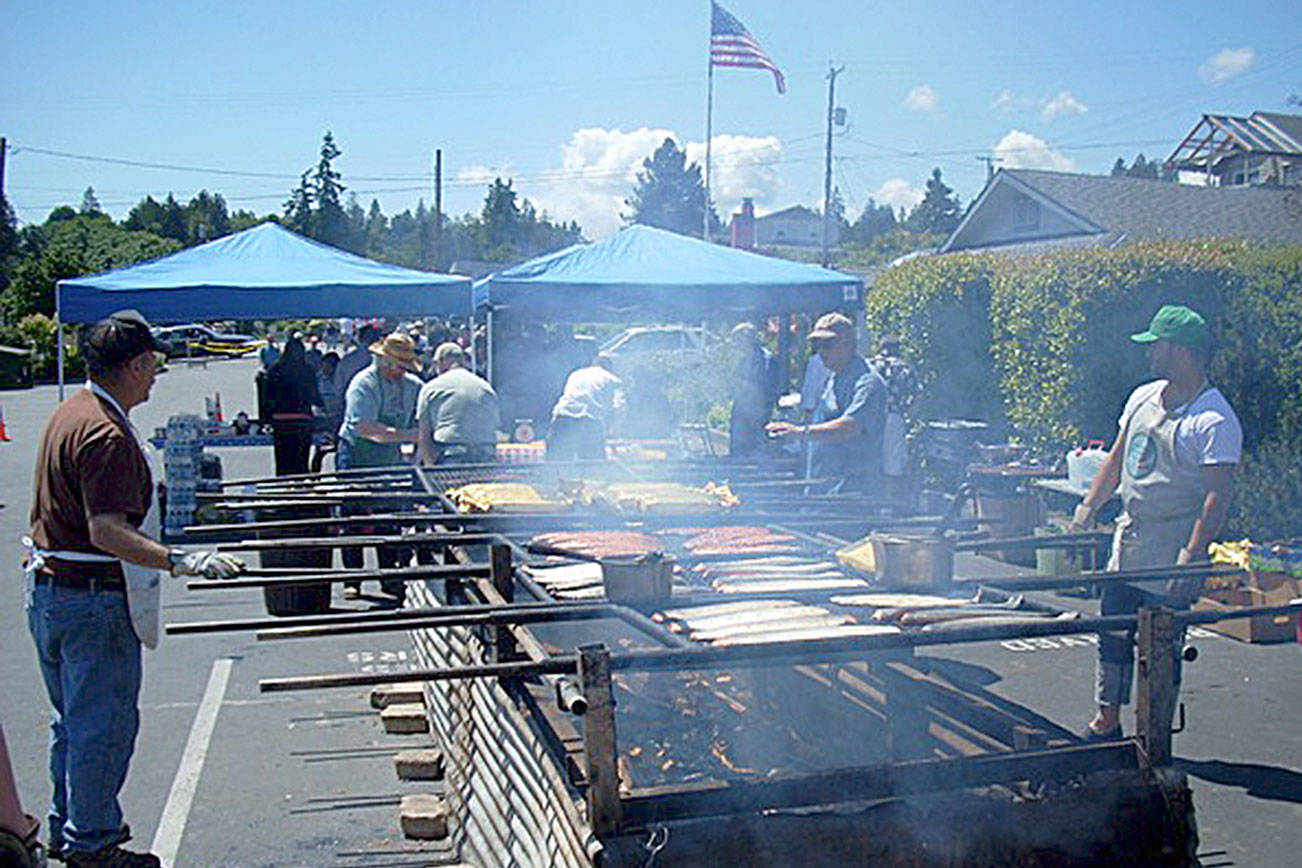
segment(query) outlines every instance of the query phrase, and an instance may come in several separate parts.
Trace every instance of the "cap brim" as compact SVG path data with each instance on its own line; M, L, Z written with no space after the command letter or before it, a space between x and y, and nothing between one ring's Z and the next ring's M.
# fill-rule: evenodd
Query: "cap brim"
M1145 331L1130 335L1130 340L1134 342L1143 344L1156 342L1162 338L1150 331Z
M834 339L839 336L837 332L826 330L817 330L809 333L808 338L810 340L825 340Z

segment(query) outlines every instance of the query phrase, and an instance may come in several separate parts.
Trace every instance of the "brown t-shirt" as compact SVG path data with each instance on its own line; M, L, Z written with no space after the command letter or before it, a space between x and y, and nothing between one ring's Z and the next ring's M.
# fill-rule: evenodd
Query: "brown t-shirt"
M139 527L152 501L152 478L146 460L125 421L113 406L82 388L55 410L44 431L36 462L34 495L30 518L30 536L40 549L103 553L91 544L88 516L124 512L131 523Z

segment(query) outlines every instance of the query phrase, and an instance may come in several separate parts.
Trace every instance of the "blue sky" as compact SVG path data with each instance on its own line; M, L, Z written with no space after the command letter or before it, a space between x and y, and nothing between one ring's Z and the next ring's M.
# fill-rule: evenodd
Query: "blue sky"
M365 207L374 196L389 215L432 198L432 149L444 151L445 212L476 210L494 173L515 178L515 189L557 218L577 219L591 238L614 231L640 161L669 133L697 156L704 152L708 0L641 2L333 2L0 2L0 133L10 140L5 189L21 220L39 222L58 203L77 204L88 184L116 218L147 193L187 199L201 188L223 193L231 207L276 213L329 128L344 153L335 164ZM778 97L769 74L752 70L717 70L715 92L715 198L724 214L749 194L761 211L821 203L826 75L829 60L843 67L836 94L850 121L836 140L836 181L854 215L870 196L903 207L913 202L934 165L966 201L979 192L986 172L978 156L997 156L1006 165L1105 173L1118 155L1166 157L1204 112L1302 111L1285 100L1302 89L1302 4L1273 2L911 2L729 0L724 5L745 24L787 75L789 93ZM226 173L127 166L104 159L220 170ZM54 156L42 150L94 157L90 160Z

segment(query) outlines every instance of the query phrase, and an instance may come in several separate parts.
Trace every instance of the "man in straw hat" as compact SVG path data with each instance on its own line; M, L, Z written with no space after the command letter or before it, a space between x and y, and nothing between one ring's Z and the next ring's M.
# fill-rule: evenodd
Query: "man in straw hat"
M1242 430L1237 416L1220 391L1208 383L1205 372L1211 353L1211 338L1203 316L1187 307L1167 304L1156 313L1147 330L1130 336L1131 341L1144 345L1155 379L1134 389L1122 412L1117 439L1074 515L1070 529L1080 531L1092 527L1097 510L1119 489L1124 509L1117 522L1108 570L1127 570L1207 561L1207 548L1220 529L1227 512L1232 472L1241 458ZM1097 668L1097 712L1084 733L1087 740L1121 739L1120 707L1129 702L1134 660L1133 632L1100 634ZM1100 603L1101 615L1134 614L1142 605L1186 609L1199 592L1201 578L1106 585ZM1176 655L1176 685L1180 679L1180 654ZM1177 642L1183 644L1183 630L1178 630Z
M373 364L352 378L345 396L344 420L339 430L336 469L378 467L398 464L402 461L401 444L417 442L415 411L422 383L415 373L421 369L412 339L405 334L395 332L370 345ZM348 548L343 553L344 566L357 569L362 566L362 551L357 548ZM401 558L400 550L381 548L380 567L395 567ZM405 597L405 585L400 581L380 583L384 591L400 600ZM352 598L360 594L360 581L344 585L344 596Z

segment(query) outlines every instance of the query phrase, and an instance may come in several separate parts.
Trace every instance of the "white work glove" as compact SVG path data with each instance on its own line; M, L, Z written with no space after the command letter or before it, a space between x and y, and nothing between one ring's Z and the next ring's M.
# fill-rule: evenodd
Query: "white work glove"
M202 576L209 579L231 579L246 569L245 561L232 555L213 551L200 551L185 554L173 563L172 572L173 576Z
M1095 514L1093 509L1084 503L1080 503L1075 509L1071 520L1068 524L1066 529L1067 533L1080 533L1092 529L1095 523Z

